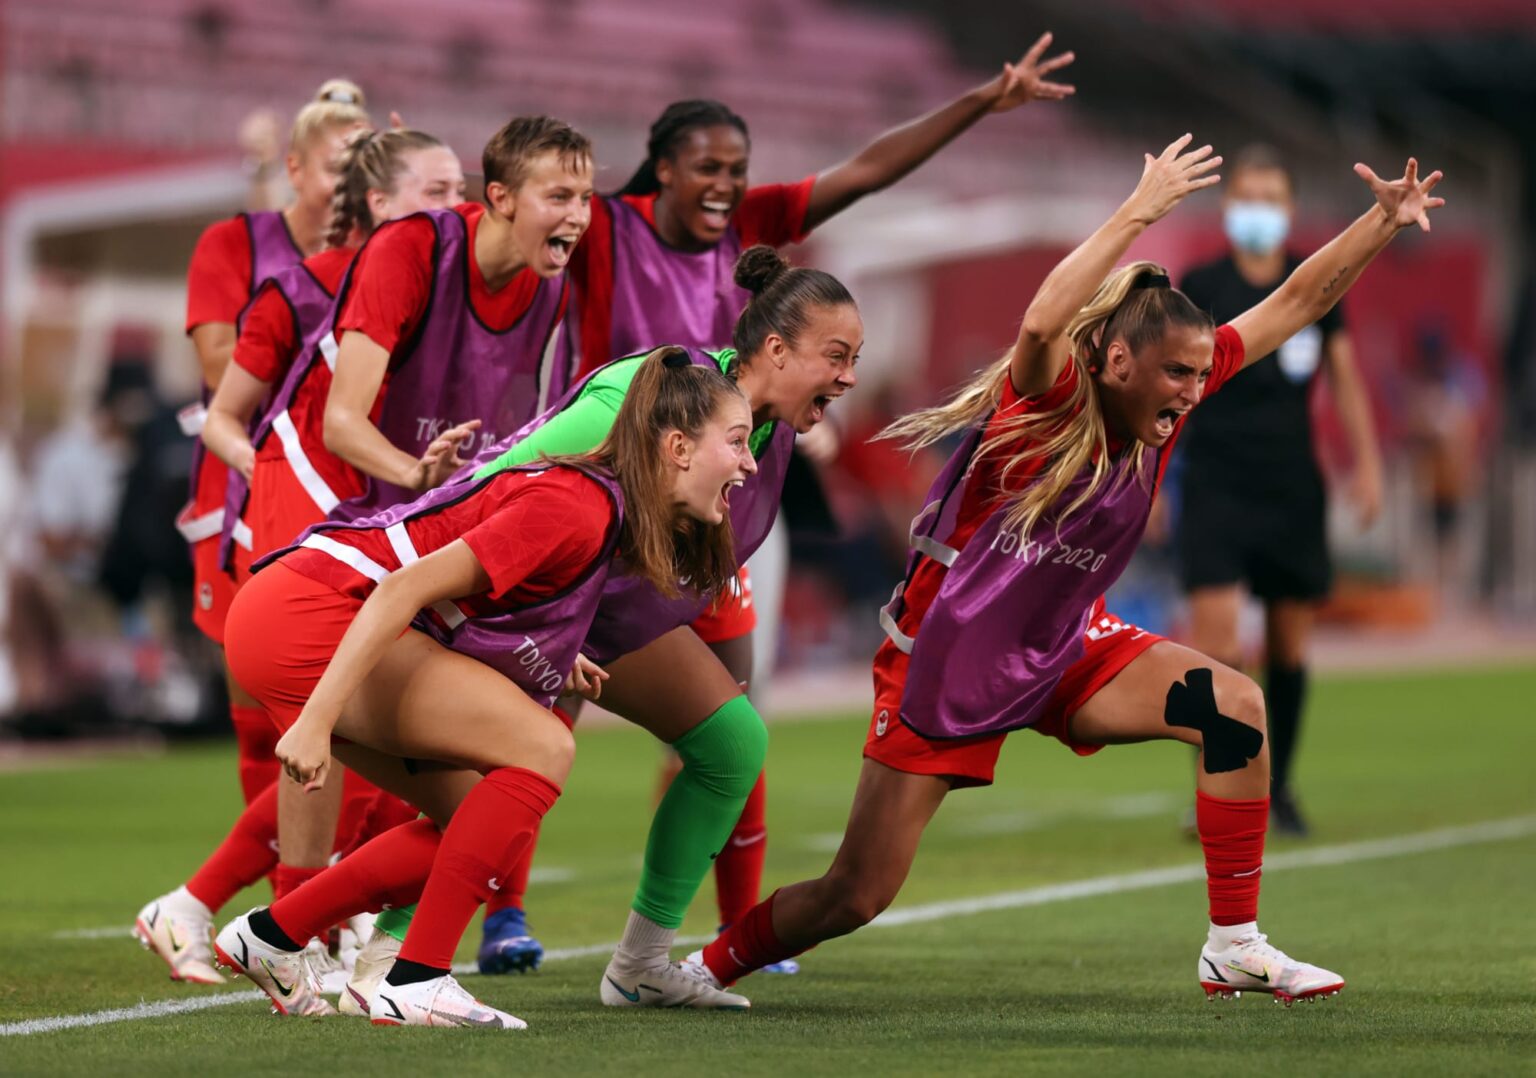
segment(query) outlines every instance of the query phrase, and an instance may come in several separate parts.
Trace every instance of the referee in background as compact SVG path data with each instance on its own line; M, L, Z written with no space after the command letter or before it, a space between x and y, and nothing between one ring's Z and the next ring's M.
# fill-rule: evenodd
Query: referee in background
M1331 569L1326 543L1326 496L1308 407L1319 370L1325 370L1354 464L1349 493L1364 528L1378 516L1382 495L1381 463L1369 402L1340 308L1336 308L1238 375L1190 416L1181 443L1183 486L1176 545L1183 586L1188 593L1193 647L1236 668L1242 668L1238 628L1244 586L1263 603L1265 614L1264 652L1272 769L1271 827L1284 834L1303 837L1308 830L1289 783L1308 683L1307 654L1316 603L1330 591ZM1267 298L1303 260L1284 248L1293 212L1294 180L1284 161L1273 148L1255 145L1240 151L1228 173L1223 206L1228 255L1189 270L1179 287L1221 325Z

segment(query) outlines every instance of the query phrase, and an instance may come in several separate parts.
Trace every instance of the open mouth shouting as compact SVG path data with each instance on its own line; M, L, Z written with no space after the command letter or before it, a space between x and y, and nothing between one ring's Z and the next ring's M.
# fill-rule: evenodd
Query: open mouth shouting
M546 249L550 262L557 267L563 269L568 263L576 244L580 238L580 233L564 233L559 235L551 236L546 242Z
M718 507L722 517L729 512L729 500L731 489L744 485L745 480L742 478L737 478L729 481L722 485L720 494Z
M1159 440L1165 440L1171 437L1178 421L1187 413L1187 409L1170 407L1160 410L1155 417L1154 428Z
M712 231L722 233L729 227L731 216L735 208L735 201L711 196L702 200L700 204L700 220L703 226Z

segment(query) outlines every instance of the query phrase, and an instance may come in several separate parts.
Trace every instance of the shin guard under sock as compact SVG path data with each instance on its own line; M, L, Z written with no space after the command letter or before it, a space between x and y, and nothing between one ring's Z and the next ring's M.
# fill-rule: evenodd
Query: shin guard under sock
M1220 926L1238 925L1257 921L1263 854L1269 812L1269 799L1235 800L1218 799L1197 791L1196 800L1197 827L1205 855L1211 924Z

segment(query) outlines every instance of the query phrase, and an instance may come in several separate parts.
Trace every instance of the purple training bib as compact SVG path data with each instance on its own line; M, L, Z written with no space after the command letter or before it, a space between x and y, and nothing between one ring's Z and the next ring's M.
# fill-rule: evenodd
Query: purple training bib
M949 545L974 455L984 433L981 427L968 433L930 489L924 510L913 520L906 577L880 615L890 640L911 657L900 710L900 721L927 738L946 739L1000 733L1036 723L1064 672L1083 655L1082 638L1093 606L1123 572L1144 532L1152 501L1150 483L1137 482L1133 452L1121 453L1100 489L1059 526L1043 518L1028 537L1001 528L1007 504L998 506L960 550ZM913 638L898 628L905 588L923 555L949 567L938 592ZM1086 472L1072 482L1055 504L1071 505L1089 480ZM1146 471L1155 476L1160 451L1148 449Z

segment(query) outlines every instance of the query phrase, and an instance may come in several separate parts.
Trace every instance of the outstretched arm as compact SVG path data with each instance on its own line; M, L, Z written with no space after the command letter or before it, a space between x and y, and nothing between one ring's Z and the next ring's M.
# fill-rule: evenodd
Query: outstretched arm
M275 751L289 777L313 790L323 786L330 761L330 738L345 705L386 652L390 644L403 633L420 610L436 602L482 592L490 586L490 577L467 543L460 539L385 577L361 607L295 723L279 740Z
M1419 181L1417 160L1410 157L1403 178L1389 183L1381 179L1368 166L1357 164L1354 171L1369 185L1378 203L1298 267L1282 285L1258 305L1234 319L1231 323L1244 342L1244 366L1269 354L1297 332L1321 318L1347 292L1367 265L1401 229L1416 224L1425 232L1431 230L1427 212L1444 204L1444 199L1429 195L1443 176L1438 170Z
M1217 183L1221 177L1211 171L1223 162L1208 145L1185 153L1193 135L1186 134L1168 146L1157 158L1146 153L1143 175L1136 189L1103 226L1058 264L1042 283L1024 316L1019 335L1010 355L1010 374L1015 390L1026 397L1043 393L1055 382L1069 359L1070 344L1065 335L1068 324L1091 298L1130 245L1147 227L1164 216L1191 192Z
M863 197L899 181L988 113L1007 111L1033 100L1059 100L1075 92L1074 86L1048 81L1048 76L1075 60L1072 51L1042 59L1053 38L1049 32L1042 35L1017 64L1005 64L1001 74L946 105L879 136L854 157L820 174L814 182L803 226L808 232Z

